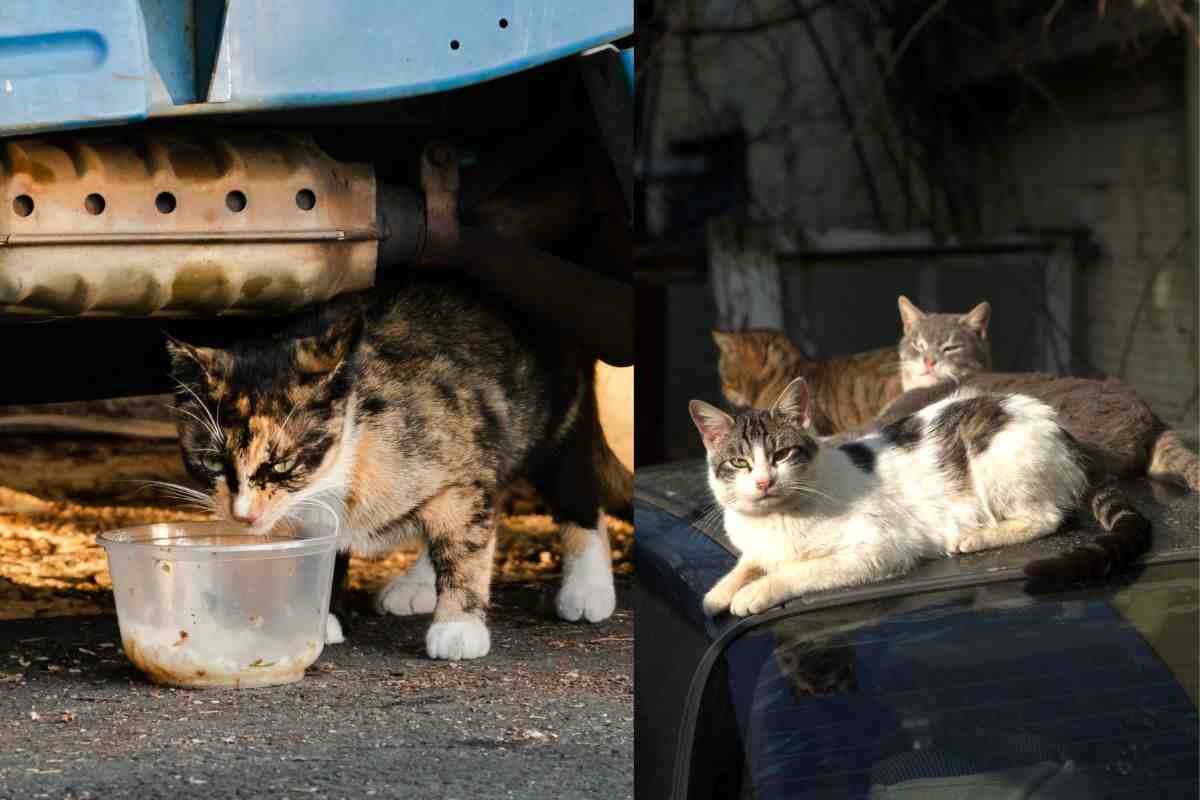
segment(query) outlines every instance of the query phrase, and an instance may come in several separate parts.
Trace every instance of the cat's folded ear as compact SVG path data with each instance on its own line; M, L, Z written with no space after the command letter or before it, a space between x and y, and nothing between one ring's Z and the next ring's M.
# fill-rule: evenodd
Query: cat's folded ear
M341 364L360 338L365 323L361 312L357 307L340 310L343 312L328 320L320 333L296 340L294 344L296 369L300 373L306 375L314 375L332 374Z
M991 312L990 304L986 301L980 303L970 311L960 317L960 321L975 332L982 339L986 339Z
M221 352L214 348L196 346L182 341L166 333L166 347L174 370L185 370L192 367L199 367L205 375L212 374L216 369L222 357Z
M770 413L774 416L782 416L800 420L805 427L811 426L810 398L808 385L804 377L794 379L788 384L771 408Z
M907 335L911 330L914 325L925 317L925 313L911 302L905 295L898 296L898 305L904 333Z
M711 405L702 401L693 399L689 403L689 410L693 420L702 437L706 449L711 450L725 438L733 428L734 420L730 415Z

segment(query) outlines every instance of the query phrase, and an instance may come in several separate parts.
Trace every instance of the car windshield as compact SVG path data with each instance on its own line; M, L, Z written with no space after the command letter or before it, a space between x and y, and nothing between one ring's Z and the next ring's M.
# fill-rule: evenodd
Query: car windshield
M711 675L702 698L690 785L709 784L695 795L759 798L1002 798L1198 797L1198 581L1196 561L1153 565L1101 588L1028 595L1019 581L898 597L804 612L778 620L736 639ZM725 787L713 795L713 780Z

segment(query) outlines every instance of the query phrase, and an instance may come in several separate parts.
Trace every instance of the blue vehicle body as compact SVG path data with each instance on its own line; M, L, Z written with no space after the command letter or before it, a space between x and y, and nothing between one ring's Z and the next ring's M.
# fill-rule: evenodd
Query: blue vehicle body
M222 114L384 101L442 92L512 74L619 40L633 33L633 3L629 0L453 0L449 2L403 3L390 0L114 0L84 4L73 0L5 0L0 17L0 136L130 123L157 117ZM626 72L632 83L632 50L623 53Z

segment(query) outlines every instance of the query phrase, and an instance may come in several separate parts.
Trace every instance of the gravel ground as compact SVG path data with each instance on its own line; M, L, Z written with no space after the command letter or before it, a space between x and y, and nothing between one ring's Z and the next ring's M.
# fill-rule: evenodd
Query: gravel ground
M148 684L122 655L115 620L111 615L0 621L0 740L0 798L235 798L248 797L631 798L633 791L632 629L628 579L621 579L618 614L599 625L569 625L552 618L553 583L500 584L492 617L493 651L484 659L456 664L429 661L422 652L427 617L405 619L357 618L348 643L329 647L299 684L258 690L175 690Z

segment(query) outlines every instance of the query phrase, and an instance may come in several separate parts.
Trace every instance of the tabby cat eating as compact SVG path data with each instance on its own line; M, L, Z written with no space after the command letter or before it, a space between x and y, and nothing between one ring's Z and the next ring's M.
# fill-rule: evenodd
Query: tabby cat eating
M708 454L709 485L724 514L724 530L741 555L735 567L707 593L702 606L710 616L727 609L737 616L753 615L804 593L876 581L906 573L918 560L1027 542L1054 532L1088 497L1095 518L1108 533L1097 541L1108 563L1038 562L1040 569L1104 571L1148 546L1150 524L1126 502L1101 468L1096 467L1058 423L1051 407L1022 395L990 395L969 391L948 396L863 438L834 447L817 440L811 427L810 398L804 378L791 382L769 410L748 410L734 417L695 399L689 407Z
M219 349L170 341L183 456L188 471L205 486L217 512L263 535L288 522L336 523L340 550L376 557L410 541L424 547L416 566L381 590L378 607L395 614L434 613L425 646L431 658L458 660L484 656L491 646L486 620L495 541L498 491L517 476L528 477L543 495L561 526L565 571L556 607L562 619L598 621L611 616L615 603L608 539L600 506L626 503L632 478L606 445L598 420L593 386L594 363L474 284L412 277L396 287L341 297L290 320L281 329ZM338 641L340 633L333 619L327 639Z

